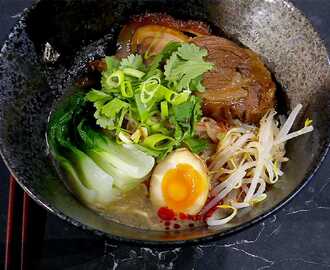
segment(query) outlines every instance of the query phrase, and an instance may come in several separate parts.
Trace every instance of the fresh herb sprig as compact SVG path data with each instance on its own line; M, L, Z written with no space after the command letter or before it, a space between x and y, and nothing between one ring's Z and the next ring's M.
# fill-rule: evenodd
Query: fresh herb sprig
M203 60L207 55L207 51L192 44L183 44L172 42L167 45L160 54L155 57L149 65L144 64L142 56L137 54L132 54L120 61L113 56L105 58L107 68L102 74L101 84L102 88L98 90L92 89L86 96L86 100L92 102L95 108L94 116L98 125L107 130L115 137L117 142L134 143L142 150L154 156L161 158L174 149L183 145L189 147L191 151L197 153L202 151L207 145L206 141L199 139L195 136L195 127L201 116L201 99L191 93L195 91L205 91L201 81L203 74L213 68L213 64Z

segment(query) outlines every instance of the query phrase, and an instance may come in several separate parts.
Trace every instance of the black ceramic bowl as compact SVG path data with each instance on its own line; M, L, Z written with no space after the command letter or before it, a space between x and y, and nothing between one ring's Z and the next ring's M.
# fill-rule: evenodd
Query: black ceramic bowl
M280 207L297 193L311 177L320 164L326 153L329 143L330 112L329 108L330 80L329 62L326 48L307 20L290 2L283 0L190 0L120 1L102 0L61 1L45 0L37 2L31 9L24 12L19 22L13 30L1 51L0 66L0 144L2 155L14 176L31 197L57 216L79 227L90 230L113 239L154 244L171 243L189 243L218 238L241 229L258 221ZM116 37L121 26L131 14L143 13L146 11L166 12L177 18L203 20L221 29L224 35L250 48L259 54L273 73L282 90L282 94L289 109L299 102L303 104L305 109L298 125L301 126L305 117L313 118L314 132L290 142L287 148L291 160L285 168L285 175L271 190L267 201L250 211L241 211L239 215L231 224L218 228L200 228L177 232L143 231L106 220L80 204L66 189L49 161L45 137L48 115L53 105L85 70L85 65L90 59L114 53ZM44 59L45 45L47 41L61 56L53 63Z

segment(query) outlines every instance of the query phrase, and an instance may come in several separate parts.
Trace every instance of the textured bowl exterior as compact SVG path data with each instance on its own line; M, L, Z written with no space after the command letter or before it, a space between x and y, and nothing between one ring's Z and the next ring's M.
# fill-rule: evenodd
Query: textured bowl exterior
M170 1L161 0L153 1L56 1L47 0L37 2L32 8L24 12L20 20L13 30L0 53L0 147L3 158L17 180L30 196L53 213L75 225L112 239L148 244L183 244L215 239L243 228L256 222L281 206L302 188L312 176L326 154L329 142L330 110L329 106L330 76L329 60L326 48L307 20L290 2L282 0L250 0ZM286 105L289 109L299 102L304 105L304 112L297 126L303 125L303 120L307 117L313 120L315 132L288 143L288 155L291 160L284 169L286 175L269 191L269 200L250 211L241 211L237 219L232 223L220 228L200 228L177 232L143 231L106 220L80 204L67 190L57 175L49 159L45 136L49 114L56 101L67 92L75 79L85 71L85 63L90 60L113 52L115 48L115 38L122 24L132 12L141 13L147 11L166 12L176 17L208 21L222 30L225 35L259 53L281 86ZM59 52L60 56L55 64L45 63L42 56L47 41Z

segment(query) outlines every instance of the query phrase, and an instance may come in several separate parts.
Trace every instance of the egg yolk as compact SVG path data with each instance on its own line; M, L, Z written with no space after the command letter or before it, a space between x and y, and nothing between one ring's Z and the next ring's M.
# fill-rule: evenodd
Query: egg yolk
M163 194L167 207L178 213L183 212L187 209L192 206L202 193L208 188L207 183L205 178L189 164L178 164L176 167L167 171L163 178L162 185L162 190Z

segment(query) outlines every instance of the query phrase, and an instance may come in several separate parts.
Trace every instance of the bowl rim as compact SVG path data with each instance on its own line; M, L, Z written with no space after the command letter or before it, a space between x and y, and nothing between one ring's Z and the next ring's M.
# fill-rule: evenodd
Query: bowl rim
M123 237L111 234L83 223L76 218L67 215L63 213L37 193L32 192L33 188L28 187L16 177L15 173L11 168L4 154L4 146L0 144L0 155L11 175L24 191L39 205L54 215L76 227L88 232L119 244L128 244L134 246L168 247L179 246L193 246L219 240L246 229L259 222L265 219L279 210L292 200L312 179L322 165L329 152L330 146L330 137L327 137L322 146L320 146L320 153L314 163L300 183L289 195L265 212L247 222L221 232L216 233L212 235L199 237L194 239L180 240L147 240ZM309 24L310 28L319 39L326 49L329 60L330 58L329 50L325 42L316 30L306 15L289 0L280 0L288 6L286 7L293 10L298 14L306 19L306 23ZM29 12L36 8L38 4L41 0L34 1L30 7L23 10L14 26L11 29L0 50L1 53L11 40L10 35L25 19ZM328 63L329 71L330 69L330 59Z

